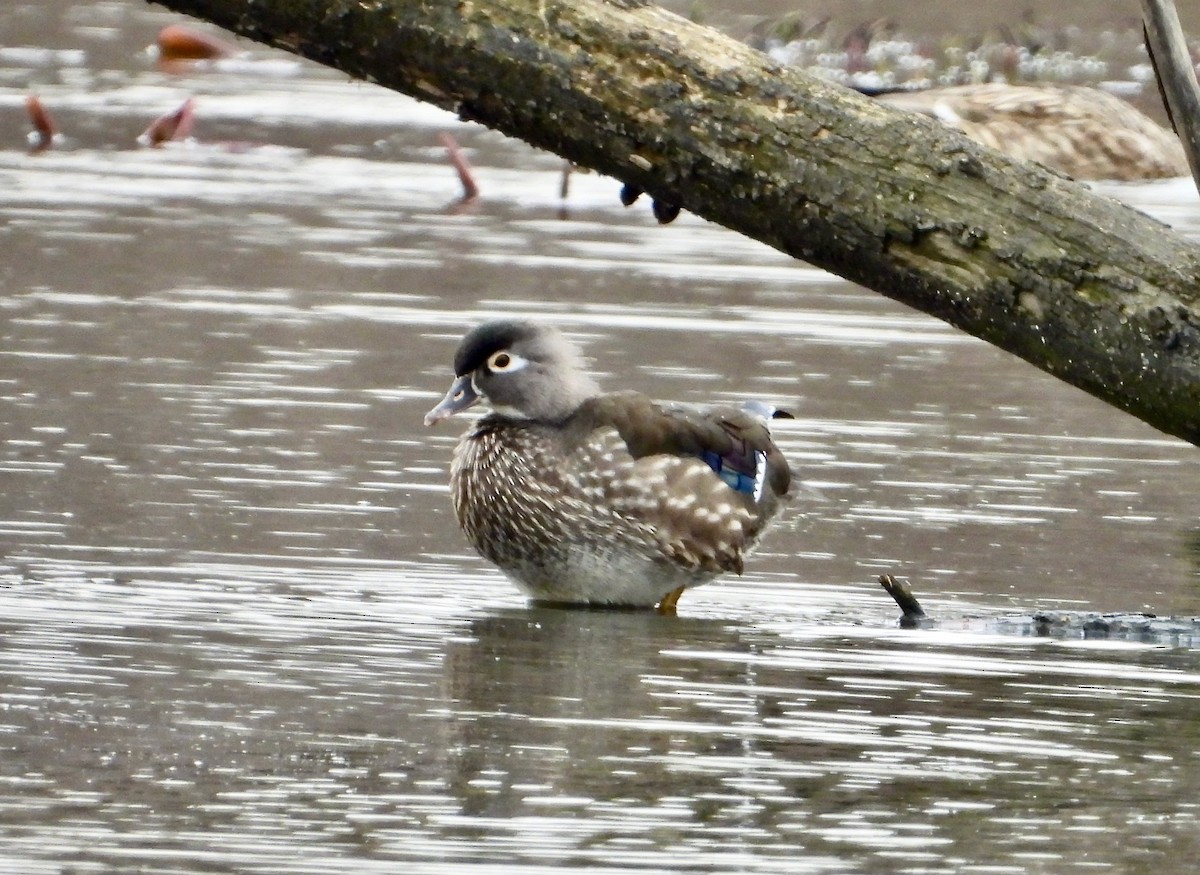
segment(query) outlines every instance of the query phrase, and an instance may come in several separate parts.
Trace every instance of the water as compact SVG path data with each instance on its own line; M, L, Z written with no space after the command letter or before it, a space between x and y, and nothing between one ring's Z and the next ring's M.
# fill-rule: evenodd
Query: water
M660 229L644 204L622 209L613 180L576 174L567 201L559 200L560 162L396 96L265 52L220 71L178 77L158 72L140 50L172 16L138 3L11 6L0 27L0 763L0 872L561 872L1190 872L1200 841L1200 496L1196 451L950 328L687 215ZM760 395L797 411L779 434L805 488L797 509L736 578L687 594L678 617L532 609L465 545L450 516L445 474L456 428L423 429L420 418L448 385L454 342L468 324L495 313L539 314L581 339L607 384L695 402ZM1182 182L1106 188L1199 238L1195 191ZM133 138L188 95L197 96L197 144L139 151ZM38 91L71 140L39 156L25 154L23 96ZM908 631L873 578L885 571L909 576L935 623ZM476 164L483 199L464 207L436 135L452 131ZM1082 622L1106 611L1174 615L1175 621Z

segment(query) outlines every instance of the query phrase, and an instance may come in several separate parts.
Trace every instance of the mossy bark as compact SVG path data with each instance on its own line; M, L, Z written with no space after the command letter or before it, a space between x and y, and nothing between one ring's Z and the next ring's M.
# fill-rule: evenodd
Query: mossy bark
M1200 250L1161 223L1050 171L988 150L929 119L900 113L775 61L733 39L637 0L157 0L164 5L430 102L620 180L946 321L978 336L1178 437L1200 445Z

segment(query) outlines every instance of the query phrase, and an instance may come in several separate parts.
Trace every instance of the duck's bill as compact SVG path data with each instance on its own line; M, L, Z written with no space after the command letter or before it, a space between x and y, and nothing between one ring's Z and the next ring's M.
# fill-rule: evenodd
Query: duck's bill
M472 384L471 375L467 374L455 380L443 400L439 403L425 415L424 424L429 426L454 415L473 406L480 401L481 397Z

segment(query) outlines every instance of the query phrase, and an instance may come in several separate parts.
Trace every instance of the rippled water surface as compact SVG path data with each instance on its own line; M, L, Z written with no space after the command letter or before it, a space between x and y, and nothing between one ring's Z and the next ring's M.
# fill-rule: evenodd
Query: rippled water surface
M217 70L167 75L140 51L172 17L143 3L11 4L0 16L0 872L20 873L484 871L1190 873L1200 850L1200 622L1200 467L1194 450L946 326L688 215L659 228L644 204L621 208L615 181L577 173L560 199L561 162L392 94L262 50ZM466 546L450 515L445 472L457 429L423 429L420 416L448 386L454 342L469 324L497 313L538 314L580 339L607 384L689 401L765 396L798 413L779 433L805 487L797 508L737 578L687 594L678 616L532 609ZM1105 189L1200 238L1196 192L1181 181ZM188 96L197 98L196 141L154 151L135 147L137 133ZM910 576L934 622L900 630L895 607L874 581L884 571ZM28 155L23 98L37 91L68 137L54 150ZM437 134L452 132L476 166L483 198L464 206Z

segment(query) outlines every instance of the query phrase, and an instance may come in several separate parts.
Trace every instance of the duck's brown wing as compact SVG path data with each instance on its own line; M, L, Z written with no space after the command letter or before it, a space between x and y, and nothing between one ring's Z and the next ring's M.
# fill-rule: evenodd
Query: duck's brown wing
M565 455L582 492L613 511L651 529L661 550L675 561L702 571L741 571L744 555L756 542L767 522L777 513L791 486L790 470L762 418L738 408L695 409L661 405L638 393L612 393L591 399L564 425Z

